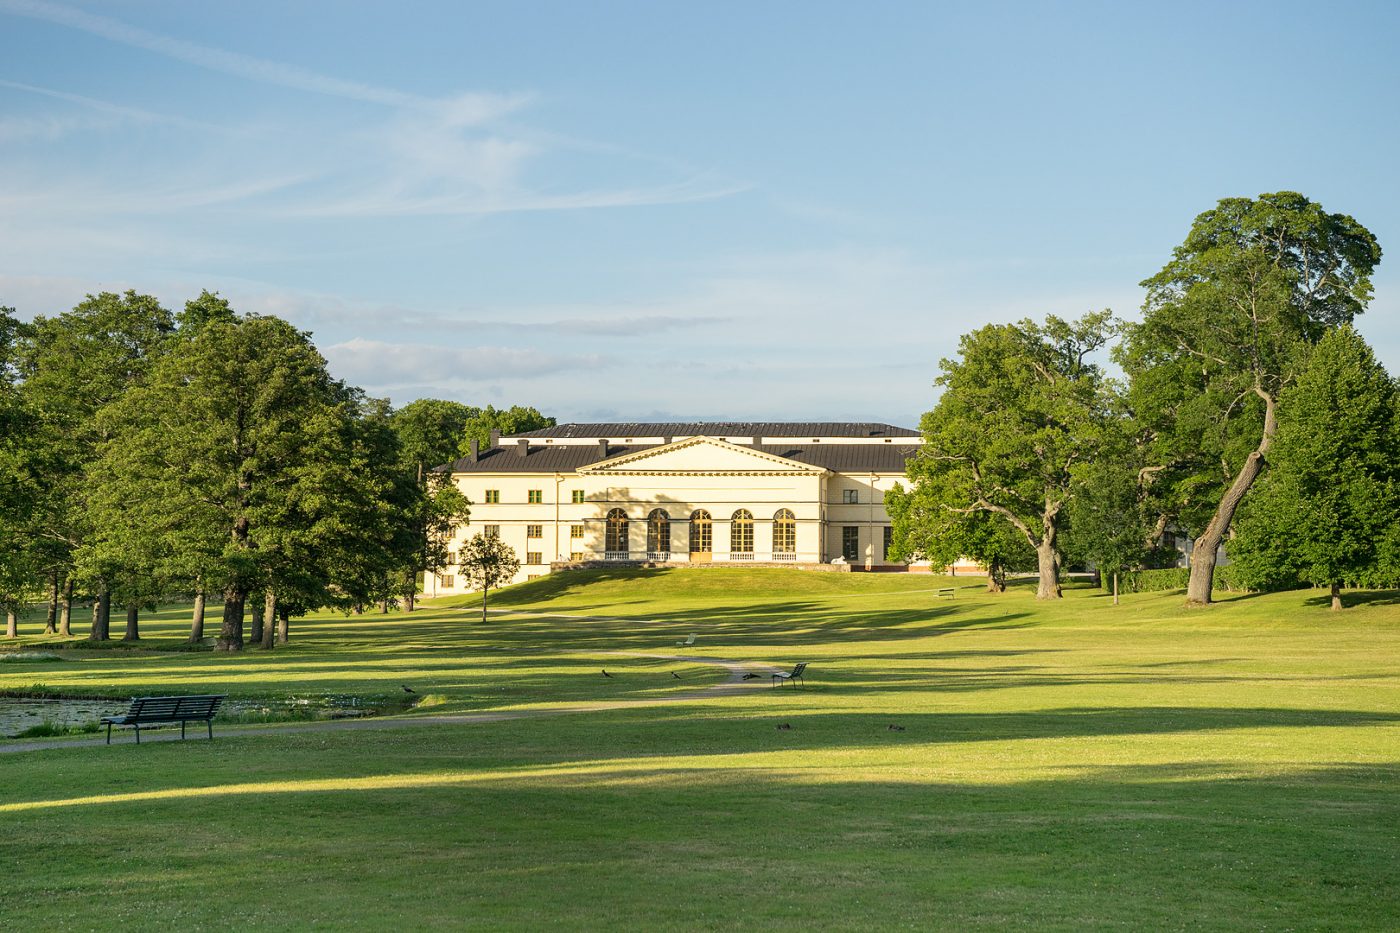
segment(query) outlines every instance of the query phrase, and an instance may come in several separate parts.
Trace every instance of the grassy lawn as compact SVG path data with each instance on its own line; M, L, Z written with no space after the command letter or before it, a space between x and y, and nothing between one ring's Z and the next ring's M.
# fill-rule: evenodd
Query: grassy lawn
M977 582L930 577L718 570L562 574L501 592L486 626L473 600L442 601L414 615L323 616L295 623L291 647L236 657L154 650L64 650L61 663L0 663L0 687L121 696L167 690L286 696L318 691L378 696L410 684L431 701L403 714L532 709L542 715L484 724L257 735L202 742L55 749L0 756L0 919L18 929L203 929L540 927L724 928L781 921L817 928L1023 928L1398 929L1400 921L1400 598L1380 593L1338 617L1309 592L1230 599L1207 611L1183 611L1181 594L1134 595L1115 608L1096 590L1072 589L1061 605L1039 605L1024 587L993 598ZM690 631L700 636L690 655L782 665L810 661L807 690L753 689L667 703L647 703L721 681L723 673L696 662L660 661ZM182 612L142 622L151 646L181 638ZM636 700L629 707L549 716L550 707L587 701ZM950 601L932 590L950 581L966 586ZM29 635L26 650L56 643Z

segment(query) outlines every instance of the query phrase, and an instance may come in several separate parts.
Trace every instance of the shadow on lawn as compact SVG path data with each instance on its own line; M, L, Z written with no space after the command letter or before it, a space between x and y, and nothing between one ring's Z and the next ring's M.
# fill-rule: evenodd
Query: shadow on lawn
M1317 709L1210 707L1075 707L1012 713L824 713L783 706L762 714L746 709L747 717L730 719L724 731L726 748L707 753L729 754L785 748L823 749L827 750L905 743L956 743L1173 734L1267 728L1346 728L1400 723L1400 714L1376 711L1346 711ZM656 727L678 730L678 734L715 730L714 720L694 721L692 711L667 707L607 714L614 723L621 718L641 728ZM774 721L790 724L791 730L773 730ZM890 723L904 727L902 731L890 731ZM789 700L798 691L786 691ZM663 743L669 748L675 737Z

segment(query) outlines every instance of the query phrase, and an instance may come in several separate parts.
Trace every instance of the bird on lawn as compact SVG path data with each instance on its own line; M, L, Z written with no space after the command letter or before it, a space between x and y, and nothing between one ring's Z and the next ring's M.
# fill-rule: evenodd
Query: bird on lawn
M895 724L890 724L887 728L891 731L905 731L905 727Z
M417 692L406 685L401 685L402 689L405 693L413 694Z
M743 675L742 680L749 680L758 678L760 675L756 673L748 672Z
M791 730L792 726L788 723L777 724L776 728L779 730Z
M610 674L605 670L601 671L604 677L611 678L614 676Z
M674 678L678 679L682 679L679 674L673 671L671 674Z

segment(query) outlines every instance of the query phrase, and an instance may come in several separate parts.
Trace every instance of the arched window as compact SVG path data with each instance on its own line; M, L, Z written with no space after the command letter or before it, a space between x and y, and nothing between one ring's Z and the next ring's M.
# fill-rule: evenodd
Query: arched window
M606 523L605 549L609 556L620 554L624 555L629 551L628 530L629 523L625 512L619 508L614 508L607 514Z
M773 525L773 553L789 555L795 553L796 547L796 522L794 513L787 509L781 509L774 514Z
M694 511L690 518L690 553L695 554L709 554L712 550L712 521L710 513L702 509Z
M655 509L648 515L647 534L647 552L652 553L664 553L670 551L670 521L668 513L662 509Z
M733 515L731 521L731 533L730 548L731 554L752 554L754 547L753 515L745 509L739 509Z

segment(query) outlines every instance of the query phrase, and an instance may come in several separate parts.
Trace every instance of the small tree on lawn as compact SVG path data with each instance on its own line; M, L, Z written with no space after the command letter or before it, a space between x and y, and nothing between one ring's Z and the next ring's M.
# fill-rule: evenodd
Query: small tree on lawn
M519 570L520 564L515 551L501 540L497 535L478 533L465 544L459 555L459 570L473 588L479 587L482 592L482 622L487 620L487 593L492 586L498 587L510 581Z

